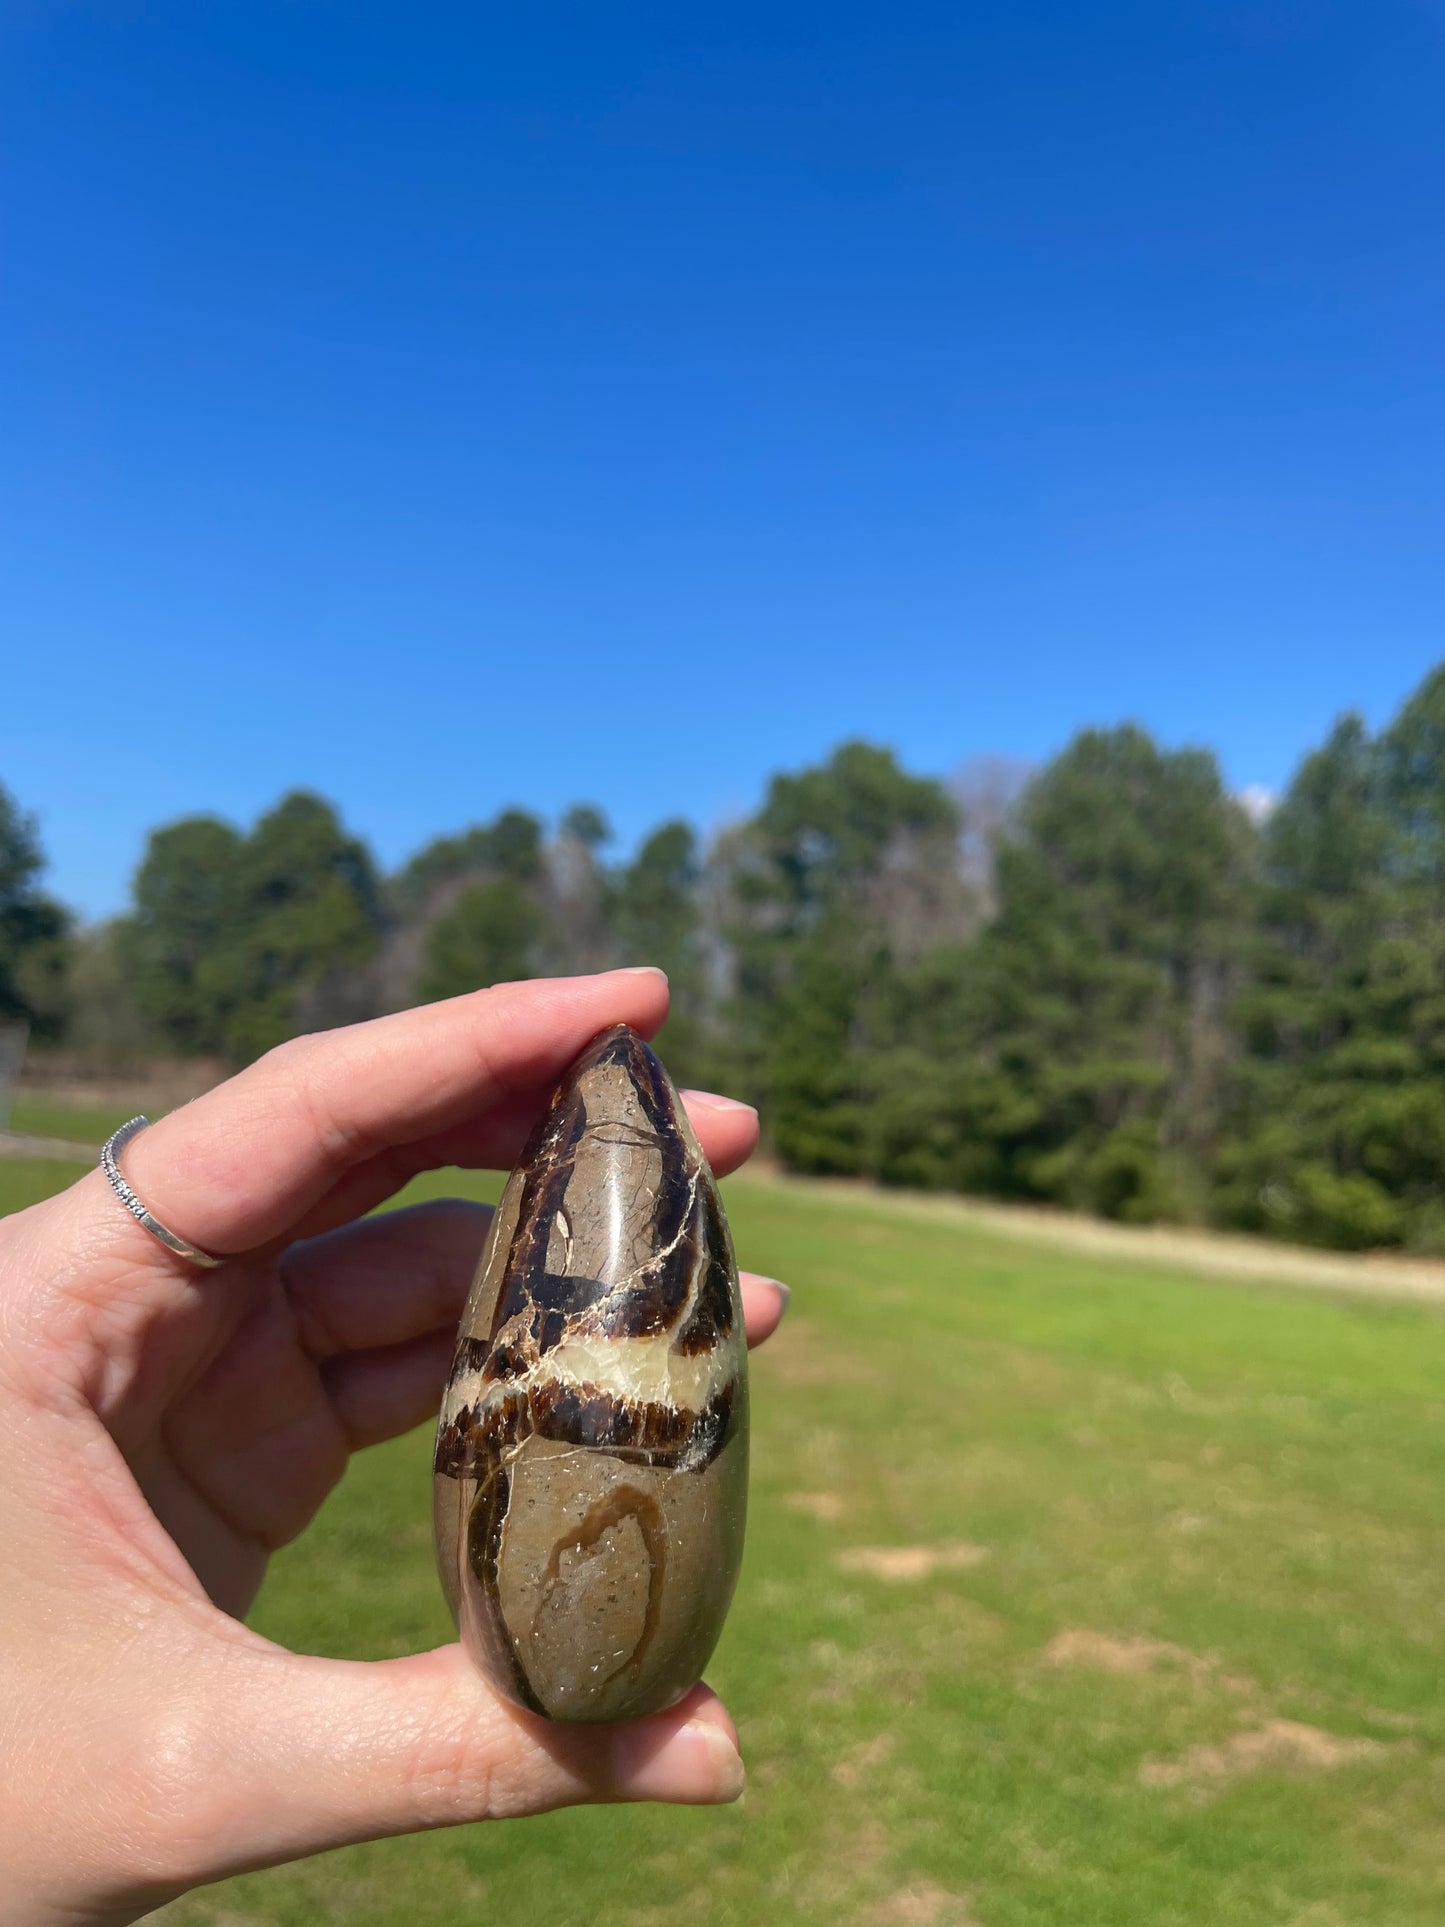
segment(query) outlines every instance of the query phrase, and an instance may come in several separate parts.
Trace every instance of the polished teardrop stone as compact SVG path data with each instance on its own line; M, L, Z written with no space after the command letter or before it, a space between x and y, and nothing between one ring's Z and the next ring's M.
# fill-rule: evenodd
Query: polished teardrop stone
M434 1514L439 1573L466 1646L494 1686L524 1706L558 1719L597 1721L637 1717L672 1703L697 1680L720 1634L741 1560L746 1503L748 1438L745 1336L732 1246L716 1183L667 1074L645 1041L624 1025L600 1034L568 1071L505 1187L462 1318L435 1451Z

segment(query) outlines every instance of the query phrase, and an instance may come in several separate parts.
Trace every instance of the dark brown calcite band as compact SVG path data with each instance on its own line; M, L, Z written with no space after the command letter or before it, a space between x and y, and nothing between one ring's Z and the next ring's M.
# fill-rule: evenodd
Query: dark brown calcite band
M698 1679L720 1635L740 1565L746 1508L748 1430L745 1338L732 1245L715 1181L666 1072L647 1044L625 1025L602 1033L568 1071L504 1190L462 1318L435 1449L434 1522L441 1580L465 1644L491 1683L523 1706L557 1719L603 1721L638 1717L672 1703Z

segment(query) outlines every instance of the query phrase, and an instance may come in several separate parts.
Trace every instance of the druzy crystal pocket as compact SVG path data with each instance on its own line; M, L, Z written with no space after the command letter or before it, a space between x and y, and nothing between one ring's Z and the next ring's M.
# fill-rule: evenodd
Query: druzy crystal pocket
M715 1181L666 1073L648 1045L625 1025L599 1036L567 1073L504 1190L466 1306L440 1422L435 1460L434 1513L439 1573L465 1644L490 1681L523 1706L559 1719L598 1721L637 1717L671 1703L698 1678L720 1634L740 1564L746 1504L748 1435L745 1337L732 1246Z

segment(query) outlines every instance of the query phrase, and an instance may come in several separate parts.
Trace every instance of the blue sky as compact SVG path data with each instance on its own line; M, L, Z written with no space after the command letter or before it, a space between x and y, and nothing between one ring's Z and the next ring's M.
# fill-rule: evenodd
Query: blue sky
M1380 723L1445 648L1445 5L1218 0L1122 5L447 5L308 0L91 5L10 0L0 32L5 274L0 324L0 780L40 816L55 890L93 916L119 908L149 825L197 809L247 819L296 782L329 793L385 861L515 800L552 815L581 797L606 807L625 846L665 814L712 828L754 805L768 776L862 733L940 774L981 752L1042 759L1082 724L1138 718L1168 742L1212 744L1233 786L1278 785L1345 706Z

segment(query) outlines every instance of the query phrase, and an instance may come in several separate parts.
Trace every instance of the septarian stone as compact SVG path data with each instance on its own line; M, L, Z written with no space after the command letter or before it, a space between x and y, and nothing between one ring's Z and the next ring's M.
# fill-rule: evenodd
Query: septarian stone
M568 1071L504 1190L463 1315L434 1458L434 1516L440 1577L466 1646L493 1685L526 1707L558 1719L596 1721L635 1718L670 1704L697 1680L718 1639L737 1576L744 1532L748 1448L745 1338L732 1247L716 1184L670 1081L650 1047L625 1025L601 1034Z

